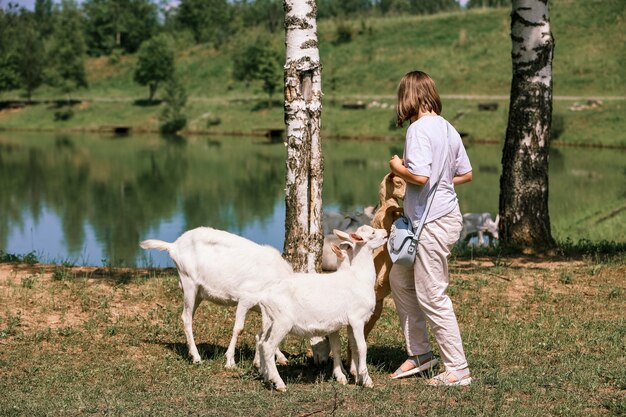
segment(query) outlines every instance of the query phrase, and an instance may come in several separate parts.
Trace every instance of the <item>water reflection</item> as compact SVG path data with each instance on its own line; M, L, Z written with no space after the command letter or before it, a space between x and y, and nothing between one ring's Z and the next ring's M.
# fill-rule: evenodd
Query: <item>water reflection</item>
M127 136L123 138L88 135L12 134L0 133L0 249L9 253L24 254L34 250L41 260L92 265L171 265L166 254L144 252L136 246L140 240L149 237L172 240L186 230L202 225L228 230L281 249L284 235L284 146L268 144L264 139L232 138ZM609 213L624 205L625 198L623 153L561 149L552 154L550 210L555 232L560 239L566 236L624 240L624 213L602 220ZM339 142L327 141L325 145L324 209L348 212L376 203L378 183L387 170L389 155L400 152L402 144L352 141ZM467 147L476 173L474 182L459 189L462 212L497 212L500 168L500 147ZM584 201L579 208L571 203Z

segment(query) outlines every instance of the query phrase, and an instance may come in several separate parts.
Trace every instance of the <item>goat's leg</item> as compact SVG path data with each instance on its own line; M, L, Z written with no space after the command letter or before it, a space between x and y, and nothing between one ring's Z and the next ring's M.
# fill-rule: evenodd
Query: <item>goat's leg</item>
M198 288L189 282L187 285L182 284L184 302L183 307L183 311L181 317L183 322L184 330L188 346L189 354L192 357L193 363L200 363L201 359L195 343L192 328L193 317L197 308L201 301L201 299L198 295Z
M255 349L255 353L253 361L253 365L257 368L263 373L260 368L261 368L261 361L259 351L260 342L262 336L267 329L269 321L268 317L262 315L262 329L256 337L255 335L256 342ZM281 365L285 365L288 364L288 360L278 347L277 347L275 352L276 362Z
M227 350L225 355L226 357L226 368L232 368L236 367L236 365L234 357L237 339L239 335L244 328L245 320L248 310L252 307L251 303L242 300L238 303L236 311L235 320L232 336Z
M285 355L281 352L281 351L277 346L275 353L276 359L276 363L280 364L281 365L286 365L288 364L288 360Z
M314 365L318 365L325 364L329 358L330 348L328 339L325 337L319 337L315 336L315 337L310 338L310 343L313 354Z
M341 361L341 345L339 336L339 332L335 332L328 335L328 338L333 357L333 374L338 383L343 385L347 384L347 380L345 370Z
M255 353L253 361L253 366L254 366L258 369L261 374L264 374L264 370L261 368L262 364L262 362L260 356L260 348L261 338L263 335L263 330L262 330L256 335L255 336Z
M289 331L287 327L276 322L272 322L263 333L260 340L259 345L261 360L261 369L264 375L264 379L274 384L275 389L278 391L286 391L287 389L285 384L278 372L274 358L275 353L279 344Z
M484 235L482 231L480 229L478 232L478 246L485 246L484 241Z
M369 334L382 314L384 301L384 298L376 301L375 307L374 311L372 315L365 325L364 330L364 336L367 341L367 339ZM351 345L349 345L348 350L348 361L351 365L350 370L352 375L356 375L352 371L357 370L352 368L352 362L353 354L355 354Z
M350 324L356 346L356 351L358 355L357 368L358 375L357 376L357 384L367 387L373 387L373 383L367 369L366 358L367 347L363 331L364 323L355 322Z
M358 374L357 369L358 371L358 362L357 347L352 328L349 324L347 327L348 338L349 342L348 346L348 350L350 354L349 361L350 370L350 374L357 380Z

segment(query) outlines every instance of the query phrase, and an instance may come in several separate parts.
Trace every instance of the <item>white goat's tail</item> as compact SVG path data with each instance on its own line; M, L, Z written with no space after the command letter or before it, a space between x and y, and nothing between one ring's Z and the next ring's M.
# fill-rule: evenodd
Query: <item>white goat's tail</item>
M150 240L145 240L141 242L140 242L139 246L144 249L155 249L163 251L166 251L170 252L173 247L173 243L171 243L159 240L153 239L148 239Z

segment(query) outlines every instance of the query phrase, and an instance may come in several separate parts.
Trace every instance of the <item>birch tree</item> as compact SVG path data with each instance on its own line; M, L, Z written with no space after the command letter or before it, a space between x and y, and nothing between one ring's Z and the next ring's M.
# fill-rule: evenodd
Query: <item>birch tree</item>
M285 16L286 61L284 69L284 88L285 100L284 109L287 141L286 172L286 207L284 257L290 262L296 271L308 272L321 271L321 257L323 241L323 231L321 222L322 200L323 164L320 136L321 96L321 69L318 46L316 20L317 7L314 0L284 0Z
M548 0L514 0L512 4L511 25L512 53L512 80L508 123L502 159L503 170L500 181L500 200L499 204L501 241L506 246L539 250L555 246L551 233L548 205L548 163L552 108L552 65L554 42L550 27Z

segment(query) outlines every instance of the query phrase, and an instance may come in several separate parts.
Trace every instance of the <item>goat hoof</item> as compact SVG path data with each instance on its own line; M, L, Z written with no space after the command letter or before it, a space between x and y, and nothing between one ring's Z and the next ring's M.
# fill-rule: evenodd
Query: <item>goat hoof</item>
M285 392L287 391L287 387L284 385L280 386L276 386L275 389L276 391L281 392Z
M368 375L362 379L361 384L364 387L369 388L373 388L374 386L373 382L369 375Z
M230 370L235 369L237 368L236 364L232 363L226 363L224 367L225 369L229 369Z
M284 358L277 358L276 363L278 363L280 365L287 365L288 363L288 359L287 359L283 357Z
M346 385L348 382L346 377L345 376L341 376L336 378L337 383L341 384L342 385Z

